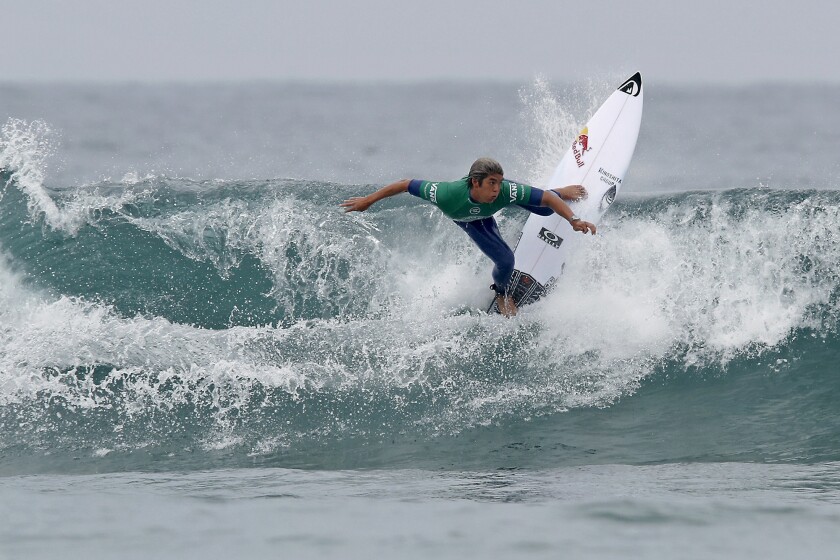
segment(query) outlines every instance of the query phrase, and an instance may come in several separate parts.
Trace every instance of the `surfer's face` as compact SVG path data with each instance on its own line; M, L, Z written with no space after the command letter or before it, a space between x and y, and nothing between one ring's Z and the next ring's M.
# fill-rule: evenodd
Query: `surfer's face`
M498 197L503 179L503 175L499 174L491 174L486 177L479 183L476 179L472 179L472 186L470 191L470 195L476 202L483 203L491 203Z

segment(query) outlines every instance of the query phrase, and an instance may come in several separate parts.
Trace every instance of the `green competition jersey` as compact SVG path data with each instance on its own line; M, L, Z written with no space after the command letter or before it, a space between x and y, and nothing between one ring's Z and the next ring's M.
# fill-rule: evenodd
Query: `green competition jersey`
M514 204L528 204L531 194L531 186L506 180L502 181L498 197L492 203L481 203L473 201L469 195L469 181L466 177L457 181L451 182L414 181L408 192L431 202L436 205L451 219L462 222L478 220L492 216L504 207Z

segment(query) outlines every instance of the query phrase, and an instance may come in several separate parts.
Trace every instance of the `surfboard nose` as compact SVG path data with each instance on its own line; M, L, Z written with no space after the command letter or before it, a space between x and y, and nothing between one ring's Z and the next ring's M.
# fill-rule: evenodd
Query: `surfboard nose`
M634 97L638 96L642 89L642 80L640 72L637 72L627 80L620 86L616 89Z

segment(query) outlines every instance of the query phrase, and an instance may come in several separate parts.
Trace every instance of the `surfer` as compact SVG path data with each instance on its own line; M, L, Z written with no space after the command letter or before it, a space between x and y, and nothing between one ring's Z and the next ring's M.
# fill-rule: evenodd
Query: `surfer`
M499 311L506 316L513 316L518 312L513 298L509 293L510 283L514 267L514 253L501 236L493 215L505 207L514 204L541 215L556 213L569 221L575 231L596 234L596 225L578 218L564 200L577 200L587 195L582 185L571 185L550 190L545 190L504 179L502 165L490 158L480 158L472 164L468 176L453 182L436 182L404 179L388 185L367 196L350 198L339 205L347 212L364 211L379 200L405 192L433 203L458 225L494 263L492 288L496 293L496 301Z

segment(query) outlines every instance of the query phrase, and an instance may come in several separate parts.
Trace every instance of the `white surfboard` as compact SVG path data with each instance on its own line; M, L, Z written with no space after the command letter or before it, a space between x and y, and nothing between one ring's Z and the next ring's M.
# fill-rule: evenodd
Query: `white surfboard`
M596 225L614 200L621 188L635 148L642 116L643 92L641 74L636 73L621 85L594 114L582 129L555 170L546 188L553 188L576 184L583 184L588 194L586 198L569 204L577 216ZM589 240L589 236L574 231L568 221L556 214L545 216L532 214L524 226L515 250L515 269L512 280L512 294L518 306L533 303L545 294L562 274L570 254ZM489 310L497 311L494 301Z

